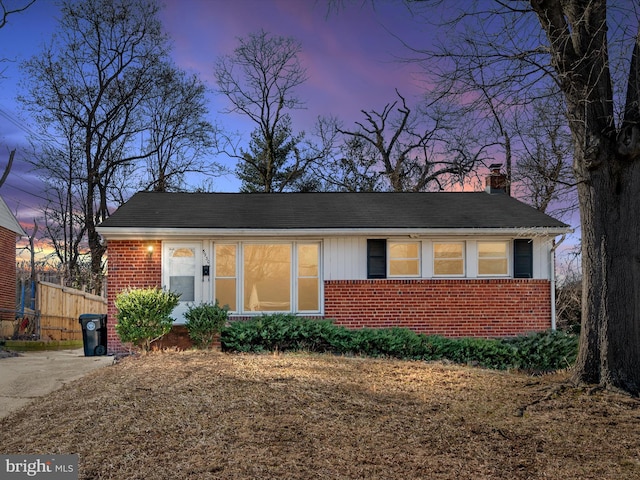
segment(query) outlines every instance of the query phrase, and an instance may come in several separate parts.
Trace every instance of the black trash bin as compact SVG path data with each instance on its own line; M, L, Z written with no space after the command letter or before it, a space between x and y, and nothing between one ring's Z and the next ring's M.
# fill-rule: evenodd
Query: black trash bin
M107 314L81 314L78 321L82 325L84 352L84 356L95 356L106 355L107 351Z

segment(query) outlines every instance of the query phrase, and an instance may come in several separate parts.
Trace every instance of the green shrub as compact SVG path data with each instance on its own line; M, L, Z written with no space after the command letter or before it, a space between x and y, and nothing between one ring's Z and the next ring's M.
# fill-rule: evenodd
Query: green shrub
M540 372L551 371L566 368L574 364L577 356L578 348L578 336L560 331L547 331L503 340L515 350L516 362L518 368Z
M145 352L149 352L151 343L165 335L169 332L174 320L169 316L178 304L180 295L172 292L155 287L139 289L127 289L118 294L114 302L118 311L116 315L117 322L115 329L122 342L126 343L130 342L139 347Z
M185 315L186 321L185 325L189 336L197 348L210 348L216 336L224 326L228 319L228 306L220 307L217 299L215 304L211 304L203 303L199 305L190 305Z
M562 369L574 363L577 352L577 337L559 332L549 332L507 339L461 338L456 339L433 335L418 334L406 328L368 329L348 330L327 320L313 320L289 314L275 314L260 316L244 322L239 321L224 329L221 336L222 347L226 351L252 352L301 350L315 352L324 352L431 361L445 359L458 363L476 365L488 368L501 369L517 368L540 372Z
M409 359L421 359L425 350L426 336L418 334L408 329L404 328L395 327L386 329L360 329L351 331L351 348L353 353L376 357L382 356Z
M449 341L443 352L443 357L456 363L465 364L472 364L489 368L498 369L506 369L514 366L515 352L509 345L498 339L470 338L462 338Z
M277 313L264 315L245 321L234 322L222 331L221 338L222 349L226 351L252 352L273 351L281 351L342 352L348 349L345 343L346 331L343 327L336 327L330 320L314 320L290 314Z

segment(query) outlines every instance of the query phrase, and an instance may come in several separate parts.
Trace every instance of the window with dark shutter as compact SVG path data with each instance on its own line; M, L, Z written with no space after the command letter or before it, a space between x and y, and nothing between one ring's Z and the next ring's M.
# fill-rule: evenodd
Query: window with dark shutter
M533 244L531 239L516 239L514 242L514 278L533 278Z
M386 278L386 239L367 239L367 278L371 279L376 278Z

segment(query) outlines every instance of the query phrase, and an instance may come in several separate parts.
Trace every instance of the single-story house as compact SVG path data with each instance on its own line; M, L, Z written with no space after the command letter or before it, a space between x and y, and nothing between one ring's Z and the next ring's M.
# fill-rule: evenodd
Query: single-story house
M123 348L114 330L115 314L114 297L126 287L160 286L181 293L180 306L173 312L177 325L184 323L183 314L189 303L218 301L229 307L231 320L244 319L265 312L289 312L314 318L328 318L349 328L402 326L422 333L455 336L504 337L553 328L554 237L568 232L568 226L503 193L471 192L441 193L164 193L138 192L97 228L108 244L108 348L111 353Z
M0 320L14 320L16 312L16 239L26 235L24 231L2 198L0 196L0 272L3 272L0 276Z

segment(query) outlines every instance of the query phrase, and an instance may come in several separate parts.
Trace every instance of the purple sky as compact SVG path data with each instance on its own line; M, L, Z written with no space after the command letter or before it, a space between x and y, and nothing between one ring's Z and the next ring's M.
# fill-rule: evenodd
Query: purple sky
M302 60L310 79L297 90L306 105L306 109L293 112L294 130L310 131L318 116L335 115L349 125L361 118L360 110L381 109L386 103L395 100L395 87L415 106L421 94L419 67L396 61L408 51L393 34L401 35L404 40L417 43L427 39L423 29L401 2L378 1L373 9L370 3L353 2L338 12L329 13L323 0L168 0L160 18L174 44L173 59L180 67L199 76L209 87L214 88L213 65L218 56L231 53L237 44L237 39L262 29L275 35L290 36L302 43ZM10 23L0 30L0 57L13 60L2 64L5 78L0 81L0 169L6 165L9 149L18 148L16 161L8 181L0 190L0 194L22 222L31 225L43 200L37 181L25 160L25 139L31 123L15 99L22 77L17 65L40 51L43 44L49 40L57 25L58 10L53 1L38 0L27 11L10 17ZM220 113L228 104L224 98L211 93L209 97L210 120L247 135L255 127L237 115ZM236 191L237 183L232 179L219 178L214 181L214 188L219 191ZM227 160L218 156L217 161Z

